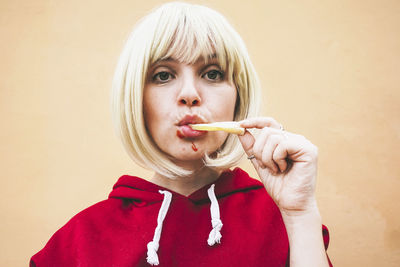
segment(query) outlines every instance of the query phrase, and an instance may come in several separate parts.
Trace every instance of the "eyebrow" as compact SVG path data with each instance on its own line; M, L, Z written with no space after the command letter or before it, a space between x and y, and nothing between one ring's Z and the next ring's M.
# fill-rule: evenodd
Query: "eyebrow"
M160 62L165 62L176 61L178 60L171 58L173 57L167 57L169 58L161 59L157 60L154 64L156 64Z

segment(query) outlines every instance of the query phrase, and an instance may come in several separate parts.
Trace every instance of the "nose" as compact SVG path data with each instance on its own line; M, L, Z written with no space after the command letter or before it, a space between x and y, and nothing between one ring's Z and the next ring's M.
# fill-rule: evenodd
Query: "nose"
M194 106L198 105L200 103L199 99L185 98L181 98L179 102L179 103L183 105Z
M184 80L178 95L178 104L180 105L193 106L197 106L201 104L201 100L197 86L194 78L190 77L185 79Z

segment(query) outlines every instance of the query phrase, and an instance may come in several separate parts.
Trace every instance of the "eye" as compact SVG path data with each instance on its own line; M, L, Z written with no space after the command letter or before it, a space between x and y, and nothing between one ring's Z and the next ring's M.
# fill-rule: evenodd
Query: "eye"
M173 77L174 76L170 73L165 71L162 71L157 73L153 76L152 80L157 83L165 83L172 79Z
M211 70L207 72L206 72L202 77L210 81L221 81L223 78L223 73L221 71L215 70Z

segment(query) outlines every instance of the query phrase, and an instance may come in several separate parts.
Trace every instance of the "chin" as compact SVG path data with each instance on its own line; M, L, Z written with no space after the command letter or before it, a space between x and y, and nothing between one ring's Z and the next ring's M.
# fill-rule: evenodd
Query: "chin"
M197 156L193 155L191 156L179 157L175 157L172 159L175 164L185 169L190 170L195 170L200 168L204 166L204 162L202 157L201 156Z
M193 151L191 152L189 152L182 154L175 155L171 155L173 159L177 160L178 161L186 162L191 161L195 161L202 160L204 155L204 152L196 151L198 152Z
M211 144L204 139L202 140L197 139L192 141L185 140L185 142L172 145L172 144L160 149L165 153L175 162L180 162L185 164L189 164L192 162L197 165L197 161L203 163L203 158L205 154L212 154L213 152L208 151L216 151L219 147L216 143Z

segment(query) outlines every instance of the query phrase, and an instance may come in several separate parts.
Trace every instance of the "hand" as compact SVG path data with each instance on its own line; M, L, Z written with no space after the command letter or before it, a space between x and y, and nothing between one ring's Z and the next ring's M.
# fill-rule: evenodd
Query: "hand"
M241 127L248 128L256 128L261 130L257 138L247 131L243 136L239 136L240 141L245 151L248 156L254 155L255 157L251 160L260 178L269 194L278 206L281 211L287 215L299 215L316 209L315 193L315 188L317 169L317 159L318 151L317 147L304 137L300 135L283 131L280 124L272 118L264 117L246 119L241 122Z

